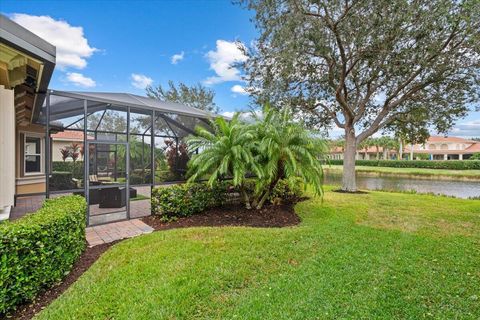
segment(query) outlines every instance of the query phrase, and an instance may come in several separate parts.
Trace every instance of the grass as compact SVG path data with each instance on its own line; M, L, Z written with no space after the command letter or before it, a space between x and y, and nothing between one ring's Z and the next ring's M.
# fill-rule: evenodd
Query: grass
M135 201L142 200L150 199L150 198L146 196L141 194L137 194L137 196L133 198L128 199L131 201Z
M298 227L262 229L238 227L180 229L154 233L121 242L110 249L65 293L42 312L38 319L361 319L479 319L480 312L480 201L456 199L441 197L372 191L368 194L347 194L333 193L328 187L324 200L313 199L297 204L296 209L303 221Z
M450 178L459 178L476 179L480 180L480 170L454 170L440 169L418 168L399 168L387 167L365 166L356 166L356 171L359 172L369 173L388 174L399 176L434 176L437 178L441 177ZM339 171L339 172L343 171L343 167L340 165L327 165L323 167L326 170Z

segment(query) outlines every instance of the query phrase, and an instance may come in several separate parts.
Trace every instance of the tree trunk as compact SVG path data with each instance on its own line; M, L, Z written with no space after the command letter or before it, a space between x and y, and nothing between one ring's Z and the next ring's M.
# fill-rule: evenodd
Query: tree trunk
M403 160L403 141L401 138L399 141L399 159L397 160Z
M345 133L346 145L344 155L343 166L342 189L344 191L353 192L357 191L356 183L355 170L355 158L357 150L356 145L356 141L355 132L353 128L345 128Z

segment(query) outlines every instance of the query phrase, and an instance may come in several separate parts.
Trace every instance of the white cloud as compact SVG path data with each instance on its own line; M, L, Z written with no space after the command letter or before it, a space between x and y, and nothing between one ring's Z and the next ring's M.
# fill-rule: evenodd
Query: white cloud
M145 89L145 88L153 83L153 79L145 75L140 74L136 74L132 73L131 76L132 81L131 84L135 87L139 89Z
M480 119L476 120L468 121L466 122L457 124L450 132L449 135L453 136L470 137L480 137Z
M84 35L83 28L79 26L71 26L68 22L61 20L56 20L48 16L39 16L15 13L11 16L12 20L39 36L56 47L56 65L61 68L70 67L81 69L85 68L87 64L87 60L97 49L89 45L87 40Z
M231 118L234 116L235 112L233 111L228 111L220 113L224 116Z
M250 122L254 120L254 118L251 110L247 111L238 111L240 114L239 118L245 121ZM220 114L226 117L231 118L235 115L236 111L226 111ZM256 110L252 112L258 117L262 117L262 110Z
M96 86L96 82L92 79L88 77L86 77L82 74L73 72L70 72L66 74L66 76L67 80L72 83L76 86L88 88L94 87Z
M176 64L180 61L184 59L184 53L183 51L180 53L174 54L171 58L171 62L172 64Z
M234 64L244 62L247 60L247 56L239 48L240 43L236 42L231 42L223 40L216 40L216 51L209 51L206 56L210 64L210 69L214 71L217 75L208 78L203 82L207 85L210 85L228 81L236 81L241 80L241 74L239 69L233 66Z
M246 92L245 88L240 85L237 84L237 85L232 86L231 89L232 92L237 94L244 95L248 95L248 92Z

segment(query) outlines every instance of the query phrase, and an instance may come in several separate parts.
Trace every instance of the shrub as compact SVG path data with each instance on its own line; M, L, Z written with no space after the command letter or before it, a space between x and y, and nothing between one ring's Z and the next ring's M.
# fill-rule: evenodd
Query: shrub
M53 190L63 190L73 189L77 188L72 179L74 177L73 176L71 172L52 172L52 173L49 180L49 185L52 191Z
M151 202L152 214L161 216L162 220L169 221L179 217L183 217L202 212L207 209L220 206L232 200L232 196L236 196L238 201L240 194L239 186L234 187L231 181L224 181L222 182L216 182L211 188L207 182L180 184L181 185L166 186L154 188L152 192ZM285 180L280 180L274 189L268 200L275 204L285 200L290 201L300 197L302 193L301 179L297 179L293 184ZM244 182L244 187L249 194L255 192L256 182L254 179L249 179Z
M18 220L12 222L7 221L0 224L0 315L5 314L19 304L33 299L38 292L60 281L70 270L85 248L86 203L84 198L80 196L66 196L45 201L41 209Z
M187 139L189 150L202 150L199 154L193 155L189 163L189 182L208 176L208 181L210 185L223 177L232 177L232 183L239 189L247 209L253 208L261 209L265 202L269 200L276 185L281 179L293 180L299 178L306 184L310 185L314 195L323 195L323 172L320 157L326 150L326 144L305 127L303 123L297 121L291 111L287 109L278 110L267 105L262 109L262 117L252 113L254 125L241 121L237 112L229 122L220 117L210 122L213 129L209 131L203 127L196 127L196 136L192 136ZM246 189L245 183L248 174L253 174L257 177L255 181L255 192L249 194Z
M298 198L302 195L302 183L301 179L293 180L290 184L288 180L282 179L277 183L272 192L269 198L269 202L276 203L284 201L290 201L294 200Z
M83 179L84 171L83 165L83 161L69 162L58 161L54 161L53 163L52 161L52 172L71 172L73 177L74 178L79 179Z
M130 177L130 184L134 185L135 184L141 184L145 183L145 178L138 174L131 174Z
M190 183L186 184L182 184L165 187L154 188L152 192L151 204L152 214L159 215L166 221L174 219L178 217L187 216L204 211L206 209L222 205L225 201L228 187L226 183L220 183L214 184L211 188L204 183Z
M473 160L457 160L443 161L435 160L415 160L411 161L399 160L357 160L355 165L362 166L392 167L399 168L419 168L442 169L461 170L476 169L480 169L480 161ZM334 165L343 165L343 160L329 160L328 163Z

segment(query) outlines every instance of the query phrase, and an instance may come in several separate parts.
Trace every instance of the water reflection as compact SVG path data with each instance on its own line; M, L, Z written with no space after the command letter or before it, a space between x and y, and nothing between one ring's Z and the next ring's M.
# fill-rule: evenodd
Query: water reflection
M428 193L441 194L460 198L479 197L480 195L480 181L474 181L441 180L429 179L418 179L406 177L384 176L371 176L360 173L357 173L357 185L359 189L376 190L396 190L405 191L414 190L420 193ZM325 173L325 184L334 185L341 185L341 173L333 172L330 171Z

